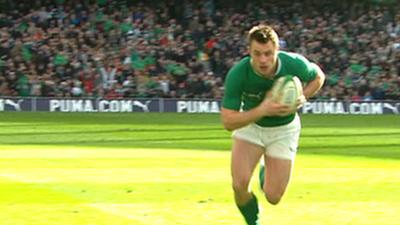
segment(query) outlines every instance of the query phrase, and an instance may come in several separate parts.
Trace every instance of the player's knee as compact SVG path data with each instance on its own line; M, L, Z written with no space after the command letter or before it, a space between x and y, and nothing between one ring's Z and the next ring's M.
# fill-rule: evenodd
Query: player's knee
M280 201L283 195L284 194L282 194L278 192L265 192L265 196L268 202L273 205L277 205Z
M232 187L235 193L249 192L248 191L249 180L247 179L237 179L232 182Z
M267 201L271 204L274 205L276 205L280 202L281 198L282 197L270 197L266 196Z

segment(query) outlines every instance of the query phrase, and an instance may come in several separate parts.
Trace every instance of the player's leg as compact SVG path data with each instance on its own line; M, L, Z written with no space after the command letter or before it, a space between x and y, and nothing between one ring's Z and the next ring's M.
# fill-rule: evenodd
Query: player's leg
M275 158L264 154L265 168L265 173L263 189L265 196L269 203L274 205L279 203L281 199L284 194L289 183L292 171L293 164L293 160L289 159Z
M233 143L232 150L231 169L232 181L232 185L234 193L235 201L240 211L246 220L247 224L258 224L258 215L259 211L258 206L257 199L251 191L249 187L250 181L254 170L261 156L263 155L264 151L263 147L238 138L234 138Z
M247 202L251 197L251 193L249 189L249 184L254 170L259 160L264 152L262 147L248 142L240 139L235 138L233 141L232 152L231 166L232 180L232 186L234 191L235 197L235 201L240 204Z
M299 118L297 116L290 124L272 129L268 129L264 132L266 139L263 141L268 142L264 156L264 169L262 166L261 169L260 178L264 180L261 183L265 196L270 204L278 204L286 190L289 183L297 150L301 127ZM267 138L269 137L275 137L273 138Z

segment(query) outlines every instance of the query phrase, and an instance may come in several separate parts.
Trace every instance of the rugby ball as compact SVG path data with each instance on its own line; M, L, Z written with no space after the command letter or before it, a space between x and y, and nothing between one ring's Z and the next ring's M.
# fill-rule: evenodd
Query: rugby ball
M302 95L303 91L302 84L298 77L290 75L287 75L277 78L274 83L271 92L272 100L278 103L287 105L291 107L292 109L296 109L297 105L297 101L298 97Z

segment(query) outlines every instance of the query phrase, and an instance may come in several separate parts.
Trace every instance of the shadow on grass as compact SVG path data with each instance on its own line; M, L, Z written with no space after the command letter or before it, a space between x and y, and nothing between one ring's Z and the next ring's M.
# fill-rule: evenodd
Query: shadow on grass
M4 133L0 133L0 137L5 136L3 137L12 136L41 136L50 135L55 136L53 135L86 134L104 134L119 133L130 132L134 133L153 132L165 132L169 133L174 132L190 132L213 131L218 131L225 132L224 130L218 127L213 128L207 127L202 128L164 128L160 129L152 128L133 128L111 129L106 130L78 131L66 131L56 132L58 131L50 132L32 132ZM396 135L400 135L400 132L385 132L381 133L362 133L358 134L354 133L330 134L301 134L301 137L308 138L308 137L315 138L323 138L328 137L326 138L346 137L350 138L355 137L381 136Z
M167 133L174 132L188 132L209 131L221 131L221 128L176 128L158 129L150 128L146 129L140 128L125 128L121 129L113 129L105 130L83 131L68 131L56 132L58 131L52 132L32 132L10 133L0 133L0 137L3 136L29 136L36 135L34 136L54 135L58 135L79 134L103 134L101 133L109 134L113 133L136 132L169 132Z
M151 150L152 148L159 149L175 149L198 150L206 150L229 151L231 143L231 137L206 136L208 137L188 137L166 138L150 138L126 140L105 139L91 140L63 141L31 141L14 143L12 142L1 144L10 145L31 145L54 146L66 146L89 147L110 148L123 148L127 149L138 148L143 148ZM377 158L400 159L400 141L399 143L365 144L342 144L332 144L332 143L313 145L304 144L299 147L301 154L326 155L353 156L357 156Z

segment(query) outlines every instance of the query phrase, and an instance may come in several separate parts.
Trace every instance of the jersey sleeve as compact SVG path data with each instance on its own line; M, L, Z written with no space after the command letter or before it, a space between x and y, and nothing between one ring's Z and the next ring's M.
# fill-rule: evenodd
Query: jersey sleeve
M295 71L295 75L299 77L301 81L307 82L311 81L315 79L317 74L317 70L318 66L314 63L312 63L302 55L296 54L295 61L294 59L295 66L294 64Z
M243 89L242 88L242 83L243 75L240 70L236 65L229 71L226 77L224 85L224 96L222 100L222 105L224 108L239 111L241 106Z

